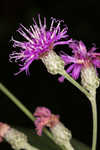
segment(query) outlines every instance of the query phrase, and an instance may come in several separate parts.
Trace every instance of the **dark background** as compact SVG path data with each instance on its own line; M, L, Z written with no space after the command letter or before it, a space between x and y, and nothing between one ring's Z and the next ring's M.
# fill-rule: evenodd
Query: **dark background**
M91 146L92 136L92 118L91 107L89 102L85 96L79 90L66 80L63 84L58 82L58 75L54 76L48 73L44 65L39 61L34 61L30 67L30 76L26 76L25 71L17 76L14 76L14 73L18 71L18 66L15 64L11 64L8 60L8 55L12 52L13 48L12 47L12 43L10 43L11 36L13 35L15 39L20 40L20 36L16 36L16 31L21 23L27 27L33 23L32 20L33 17L37 18L37 16L40 12L40 14L43 19L44 15L47 19L47 24L50 25L50 18L53 17L59 19L64 20L64 23L68 25L69 29L69 35L75 39L81 40L85 43L87 47L92 47L91 43L96 43L97 47L100 47L100 6L98 1L94 0L81 1L67 0L63 0L53 1L55 0L45 1L31 0L27 1L23 0L1 0L0 3L0 79L3 84L16 96L20 99L23 104L25 104L30 111L33 112L37 106L45 106L51 109L53 113L60 115L61 120L72 132L73 137ZM32 122L10 101L7 97L0 93L0 121L5 122L12 125L24 126L25 127L30 128L34 127ZM98 128L100 121L100 101L99 103L100 95L100 88L98 88L97 93L98 120ZM58 52L61 50L66 51L66 46L59 46L54 49ZM5 147L5 143L1 143L0 147L5 148L12 149L9 147ZM99 145L99 139L98 142Z

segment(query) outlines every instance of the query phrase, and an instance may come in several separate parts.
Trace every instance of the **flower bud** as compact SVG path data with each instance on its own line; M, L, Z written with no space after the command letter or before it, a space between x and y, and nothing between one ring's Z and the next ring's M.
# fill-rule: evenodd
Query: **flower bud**
M38 149L30 145L28 142L27 136L23 133L15 129L11 128L10 128L5 135L4 138L11 146L13 149L18 150L24 149L27 150L38 150Z
M18 150L22 148L23 150L24 146L24 145L27 141L27 137L22 133L12 128L10 128L6 134L4 138L5 138L7 142L11 144L12 148L16 150L17 149Z
M74 150L74 149L70 143L70 141L72 137L71 133L60 121L59 123L54 126L55 127L50 128L51 131L54 137L54 139L57 144L65 147L65 149L70 150Z

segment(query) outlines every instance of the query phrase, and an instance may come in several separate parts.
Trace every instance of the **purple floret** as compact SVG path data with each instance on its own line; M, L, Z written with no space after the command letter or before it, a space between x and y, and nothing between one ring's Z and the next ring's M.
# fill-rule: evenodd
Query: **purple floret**
M68 55L64 53L61 54L61 58L64 60L65 64L65 66L69 64L70 65L67 69L66 72L70 74L75 80L78 79L79 76L82 68L85 67L91 67L89 66L93 65L95 69L98 68L100 68L100 53L96 53L95 51L97 48L96 49L95 44L87 53L87 51L86 47L82 41L72 41L74 42L70 42L69 45L69 46L72 50L73 55L71 56ZM57 79L61 82L65 81L64 80L64 77L62 76Z
M60 26L62 21L57 20L53 18L52 17L51 25L48 31L47 29L46 22L46 18L44 18L44 23L42 24L40 17L40 15L38 15L39 22L39 26L33 18L33 25L31 25L29 29L26 28L21 24L19 29L16 31L26 39L27 40L22 42L15 40L12 38L14 48L18 47L18 53L17 51L13 51L12 54L9 55L9 59L12 63L12 59L13 60L19 64L20 68L19 72L17 74L25 70L28 75L29 71L29 67L31 63L35 60L41 59L41 57L48 54L50 50L54 50L52 49L57 45L62 45L67 44L71 41L73 40L69 39L71 40L67 40L68 35L67 34L68 27L64 27L61 31L61 27ZM66 40L61 40L64 39Z

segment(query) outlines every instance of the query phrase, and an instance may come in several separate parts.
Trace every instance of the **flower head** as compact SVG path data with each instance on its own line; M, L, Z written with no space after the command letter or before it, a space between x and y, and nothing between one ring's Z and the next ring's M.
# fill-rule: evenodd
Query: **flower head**
M12 40L14 44L13 45L14 48L17 47L19 48L18 53L17 51L13 51L11 55L10 53L10 61L14 60L19 64L20 68L19 72L17 74L25 70L28 75L29 72L29 67L31 63L35 60L41 59L46 56L47 56L50 51L57 45L66 44L67 44L72 40L67 40L66 39L68 36L67 33L68 28L66 27L64 27L61 31L61 29L60 25L62 21L57 20L53 18L52 19L51 25L48 31L47 29L46 22L46 18L44 18L44 23L42 24L40 17L40 15L38 16L39 20L39 26L33 18L33 20L34 24L29 27L31 28L28 29L26 28L21 24L19 29L16 31L18 32L27 40L22 42L13 39L12 37ZM61 39L65 39L66 40L64 40ZM56 24L58 25L55 25Z
M74 41L70 43L69 42L69 46L72 50L73 56L70 56L66 54L65 53L61 54L61 57L64 61L66 66L67 65L71 65L67 68L66 72L70 74L75 80L78 79L79 76L81 71L83 68L87 68L94 67L96 70L96 68L100 68L100 53L96 53L95 50L97 49L94 45L88 52L86 48L86 47L82 41ZM62 75L59 79L60 82L63 82L64 81L64 77Z
M37 107L35 111L34 115L36 118L35 123L37 134L41 136L43 127L47 126L48 127L52 128L53 127L59 122L59 115L56 115L52 114L50 110L44 107Z

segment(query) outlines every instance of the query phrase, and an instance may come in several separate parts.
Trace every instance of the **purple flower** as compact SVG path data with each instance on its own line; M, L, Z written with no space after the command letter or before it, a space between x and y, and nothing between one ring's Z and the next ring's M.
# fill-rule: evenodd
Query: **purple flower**
M64 53L61 54L61 57L64 61L66 66L67 65L71 65L67 68L66 72L70 74L75 80L78 79L78 78L83 67L89 67L94 66L95 70L96 68L100 68L100 53L96 53L95 51L97 48L96 49L95 44L87 53L87 51L86 47L82 41L74 41L70 43L69 42L69 46L72 50L73 56L70 56ZM64 80L64 77L62 76L57 79L61 82L65 81Z
M34 116L36 117L35 124L37 133L40 137L42 134L42 129L46 126L51 128L55 126L59 121L59 115L55 115L51 113L51 112L48 108L44 107L37 107L35 111Z
M25 70L27 75L29 72L29 67L31 63L35 60L41 59L44 56L48 55L49 51L53 50L54 47L58 45L68 44L71 40L67 40L66 39L68 36L67 33L68 28L66 27L65 27L61 30L60 24L64 21L61 21L57 20L53 18L52 17L51 25L48 31L47 29L46 22L46 18L44 18L44 23L42 24L40 17L40 15L38 15L39 22L39 26L33 18L33 20L34 24L30 26L30 28L29 29L25 28L22 24L20 24L20 28L16 31L20 34L27 40L22 42L13 39L12 37L13 44L13 48L18 47L18 53L17 51L13 51L11 55L10 53L10 59L9 59L12 63L12 60L19 64L20 68L18 73L17 74ZM65 39L66 40L64 40L61 39Z

